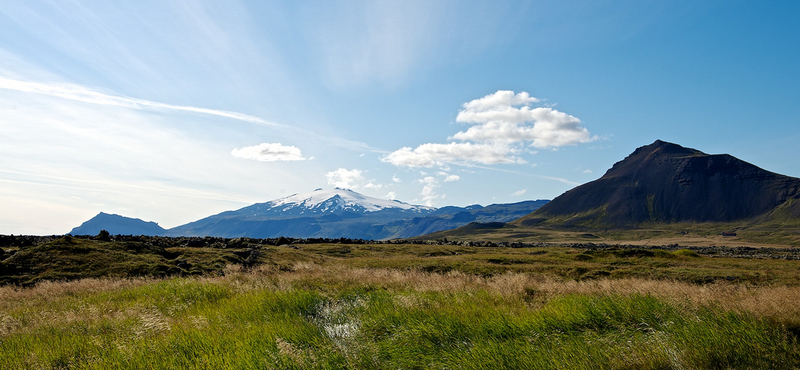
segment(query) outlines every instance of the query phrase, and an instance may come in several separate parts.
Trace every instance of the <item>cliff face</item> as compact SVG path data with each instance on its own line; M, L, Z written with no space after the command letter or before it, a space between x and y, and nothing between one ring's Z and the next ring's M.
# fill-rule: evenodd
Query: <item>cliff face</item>
M722 222L752 218L766 214L779 207L795 209L794 199L800 197L800 179L781 175L770 172L726 154L718 155L709 155L697 150L658 140L652 144L638 148L623 160L617 163L599 179L577 187L561 195L520 221L524 223L540 222L550 218L557 218L562 222L577 224L588 223L598 226L620 226L638 224L644 222L674 222L695 221Z

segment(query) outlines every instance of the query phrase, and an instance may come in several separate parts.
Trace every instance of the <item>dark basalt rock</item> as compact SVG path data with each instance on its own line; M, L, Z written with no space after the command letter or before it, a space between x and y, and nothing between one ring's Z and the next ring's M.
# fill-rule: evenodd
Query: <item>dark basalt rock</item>
M653 222L663 223L676 222L725 222L752 218L764 215L785 204L789 214L800 214L800 202L792 202L800 197L800 179L770 172L726 154L710 155L697 150L658 140L652 144L638 148L630 155L607 171L601 178L568 191L519 221L526 226L536 220L558 217L564 224L590 224L594 226L622 226Z

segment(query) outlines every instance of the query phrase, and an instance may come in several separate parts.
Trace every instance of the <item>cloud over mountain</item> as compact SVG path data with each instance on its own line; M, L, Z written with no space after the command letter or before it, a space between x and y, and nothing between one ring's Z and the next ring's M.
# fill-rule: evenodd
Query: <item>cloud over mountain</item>
M336 169L338 170L327 172L325 175L328 184L341 188L350 189L354 189L360 187L360 184L365 180L361 170L356 169L350 170L343 168Z

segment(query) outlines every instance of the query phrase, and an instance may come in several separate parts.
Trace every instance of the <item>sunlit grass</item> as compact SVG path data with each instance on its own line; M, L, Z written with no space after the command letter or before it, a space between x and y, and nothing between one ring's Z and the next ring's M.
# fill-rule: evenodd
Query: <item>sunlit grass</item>
M0 368L160 369L369 368L444 368L477 369L495 368L566 369L605 368L611 369L794 368L800 366L800 348L796 335L800 326L800 288L784 286L750 286L724 283L701 285L666 280L624 279L565 280L512 272L486 277L457 271L441 274L408 270L323 266L309 262L295 264L289 272L268 265L248 272L229 267L224 276L164 279L91 279L62 283L45 282L31 288L0 287Z

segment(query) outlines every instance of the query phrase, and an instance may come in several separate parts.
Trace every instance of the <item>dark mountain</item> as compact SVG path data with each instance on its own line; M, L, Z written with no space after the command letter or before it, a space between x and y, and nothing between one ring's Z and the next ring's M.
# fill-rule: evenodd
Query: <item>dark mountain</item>
M800 216L800 179L781 175L770 172L726 154L710 155L697 150L658 140L652 144L638 148L623 160L617 163L599 179L574 188L561 195L531 214L513 223L530 226L541 223L555 225L577 225L601 227L632 225L651 222L659 223L682 222L723 222L781 215Z
M130 218L114 214L101 213L77 227L72 229L69 233L73 235L97 235L103 228L113 235L143 235L154 236L165 235L166 230L162 228L155 222L147 222L140 219Z
M479 205L464 207L444 207L439 209L368 197L350 190L338 188L330 191L319 189L311 193L295 195L218 214L168 230L167 236L204 236L270 238L282 236L304 238L336 238L371 239L375 240L410 237L432 232L454 228L476 221L511 221L535 210L547 201L532 201L483 207Z

